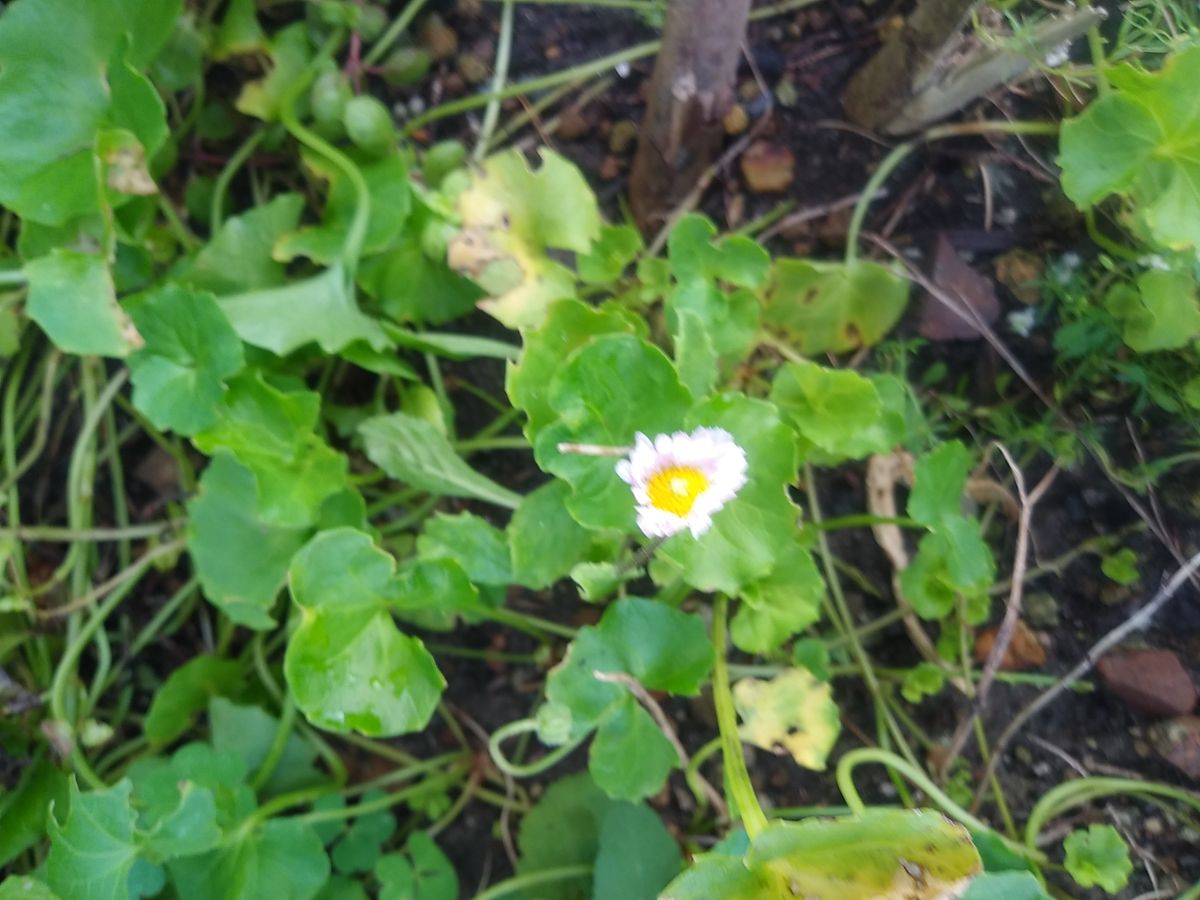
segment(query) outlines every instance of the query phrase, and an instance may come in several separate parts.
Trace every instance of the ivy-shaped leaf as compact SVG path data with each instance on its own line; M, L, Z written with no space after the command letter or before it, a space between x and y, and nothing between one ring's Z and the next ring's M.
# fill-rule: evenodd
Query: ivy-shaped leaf
M592 543L591 534L570 515L565 505L571 489L565 482L555 480L543 485L526 496L514 513L506 531L511 552L512 579L517 583L535 590L547 587L568 573L584 557Z
M270 629L275 623L270 614L292 557L310 535L307 529L274 525L263 520L258 513L259 489L253 472L226 453L217 454L201 476L198 495L188 502L187 546L194 563L206 598L236 622L254 629Z
M543 322L550 302L575 295L575 274L548 254L551 249L586 253L600 233L601 222L594 194L577 168L552 150L541 150L541 167L532 172L520 152L513 150L488 158L456 201L463 228L449 245L449 261L451 268L474 279L490 296L478 305L509 328L536 327Z
M840 731L840 719L829 683L819 681L806 669L787 669L769 681L752 678L741 679L733 687L734 703L743 722L738 731L742 739L758 747L777 753L787 753L800 765L821 771Z
M1066 855L1064 865L1072 877L1081 887L1088 888L1098 885L1110 894L1114 894L1124 888L1133 869L1128 847L1120 834L1113 826L1105 824L1093 824L1085 830L1077 829L1068 836L1063 844Z
M146 344L129 359L134 404L159 429L190 435L215 423L225 380L242 368L244 361L242 344L212 295L171 285L126 300L125 307Z
M333 731L355 730L373 737L420 731L429 722L446 682L422 642L399 631L391 618L391 608L401 597L401 587L395 576L395 560L375 546L369 535L350 529L321 532L294 557L289 572L289 586L300 613L300 625L289 641L283 669L298 707L315 724Z
M596 728L597 735L589 756L589 767L598 784L611 796L634 800L657 792L671 769L680 763L676 751L626 685L598 678L596 673L622 673L648 689L686 695L696 694L712 666L712 653L703 624L698 619L653 601L626 597L607 608L598 626L581 628L562 663L549 674L546 695L552 710L563 711L567 720L555 735L542 728L542 738L551 744L579 738Z
M139 852L139 843L134 829L135 817L129 803L131 784L127 779L103 791L80 792L73 779L70 788L69 812L61 823L53 814L48 823L50 850L47 860L46 873L50 888L61 896L86 900L126 900L130 896L129 879Z
M1196 280L1188 270L1182 268L1174 271L1151 270L1139 275L1134 283L1119 281L1105 295L1105 306L1121 324L1122 339L1134 352L1143 353L1186 347L1200 332L1200 299Z
M284 392L266 383L260 371L249 371L231 382L217 411L218 422L193 438L197 447L205 453L229 452L254 473L259 495L255 513L267 522L288 527L311 527L319 521L323 502L344 488L348 465L345 455L331 448L316 432L321 398L316 393L305 391Z
M1194 85L1200 82L1200 46L1172 54L1160 70L1151 73L1128 63L1105 72L1115 90L1091 103L1081 115L1063 122L1060 137L1060 157L1063 191L1080 207L1092 206L1111 194L1125 195L1135 203L1135 219L1151 240L1165 247L1182 250L1200 246L1200 99Z
M828 352L841 352L875 344L889 331L899 318L907 303L908 283L888 267L862 260L851 264L780 258L776 262L764 290L764 324L807 356Z
M741 604L730 625L730 635L735 646L748 653L766 654L777 648L788 639L819 619L826 588L808 549L796 542L790 551L785 552L774 570L765 578L746 586L740 594Z
M690 410L685 420L686 430L702 426L718 427L729 431L747 455L747 481L738 494L713 516L712 526L698 540L687 533L676 534L663 545L659 555L681 567L684 580L699 590L736 594L747 585L767 577L774 569L786 547L794 545L797 512L787 497L787 486L796 476L795 448L792 432L780 419L778 410L769 402L736 394L725 394L710 399ZM632 506L632 496L625 500Z
M811 362L787 362L777 370L771 389L770 398L795 428L805 443L819 451L822 462L861 457L890 450L886 432L875 427L883 415L881 400L871 381L854 371L827 368Z
M548 404L558 415L558 422L542 429L535 437L535 458L543 469L566 480L574 488L566 506L579 523L592 528L613 528L630 533L635 527L635 506L629 487L616 475L614 458L559 452L559 443L570 442L614 447L631 446L637 431L651 435L680 429L693 400L668 359L658 348L632 335L603 335L583 345L561 364L550 385Z
M117 304L114 284L107 266L99 256L56 248L48 255L28 263L23 269L30 285L25 311L45 332L58 349L66 353L81 355L99 355L124 358L143 344L142 338L124 310Z
M515 407L524 411L527 417L525 434L532 442L539 431L554 421L558 414L549 402L552 379L568 356L593 338L608 334L637 332L636 321L616 310L598 310L577 300L562 300L550 305L545 321L539 328L526 330L520 359L507 369L506 388L510 400Z

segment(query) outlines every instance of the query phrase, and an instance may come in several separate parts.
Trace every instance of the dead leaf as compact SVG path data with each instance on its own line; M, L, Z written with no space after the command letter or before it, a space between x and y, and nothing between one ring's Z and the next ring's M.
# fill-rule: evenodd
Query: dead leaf
M979 274L959 256L944 233L939 233L932 276L933 281L943 293L956 301L969 318L971 309L988 326L999 318L1000 308L992 282ZM923 296L917 332L931 341L978 340L982 335L978 327L967 318L962 317L929 292Z

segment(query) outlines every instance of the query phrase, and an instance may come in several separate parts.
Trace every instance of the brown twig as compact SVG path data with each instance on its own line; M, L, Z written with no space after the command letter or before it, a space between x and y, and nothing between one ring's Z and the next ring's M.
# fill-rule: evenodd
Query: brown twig
M1025 574L1028 564L1028 553L1033 509L1053 482L1058 472L1057 467L1052 467L1036 486L1032 493L1027 493L1022 472L1006 448L997 444L998 449L1011 469L1020 499L1020 512L1010 591L1003 620L976 687L970 709L960 722L942 759L941 770L943 777L960 753L977 718L982 715L992 684L1014 635L1021 608Z
M90 591L62 606L38 610L36 614L41 619L61 618L90 605L132 578L138 577L150 563L159 558L177 553L185 547L185 541L181 539L159 545L149 550L133 563Z

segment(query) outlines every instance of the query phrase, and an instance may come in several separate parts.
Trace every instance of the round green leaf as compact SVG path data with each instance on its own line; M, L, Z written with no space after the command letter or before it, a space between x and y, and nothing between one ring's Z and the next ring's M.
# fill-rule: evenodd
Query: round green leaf
M301 612L300 625L290 639L283 669L298 706L313 723L334 731L356 730L374 737L418 731L427 725L446 683L423 643L398 631L389 609L402 590L394 575L394 561L365 534L348 528L320 533L295 556L289 574L292 596Z
M632 531L635 523L635 502L629 487L616 475L614 458L558 452L561 441L618 447L631 446L636 432L653 435L681 428L692 400L670 361L658 348L632 335L604 335L577 349L559 369L550 386L549 403L560 419L536 434L534 455L542 468L568 481L574 490L566 505L578 522L588 527Z
M212 295L171 285L126 300L125 306L146 344L129 358L134 403L157 428L190 435L215 423L225 379L238 371L244 363L242 344Z

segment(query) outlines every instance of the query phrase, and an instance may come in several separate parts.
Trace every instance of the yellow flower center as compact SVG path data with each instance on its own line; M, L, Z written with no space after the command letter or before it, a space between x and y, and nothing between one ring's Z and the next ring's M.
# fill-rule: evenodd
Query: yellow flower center
M651 477L647 482L646 491L651 505L660 510L682 517L688 514L698 496L709 487L709 481L706 475L693 467L672 466L662 470Z

